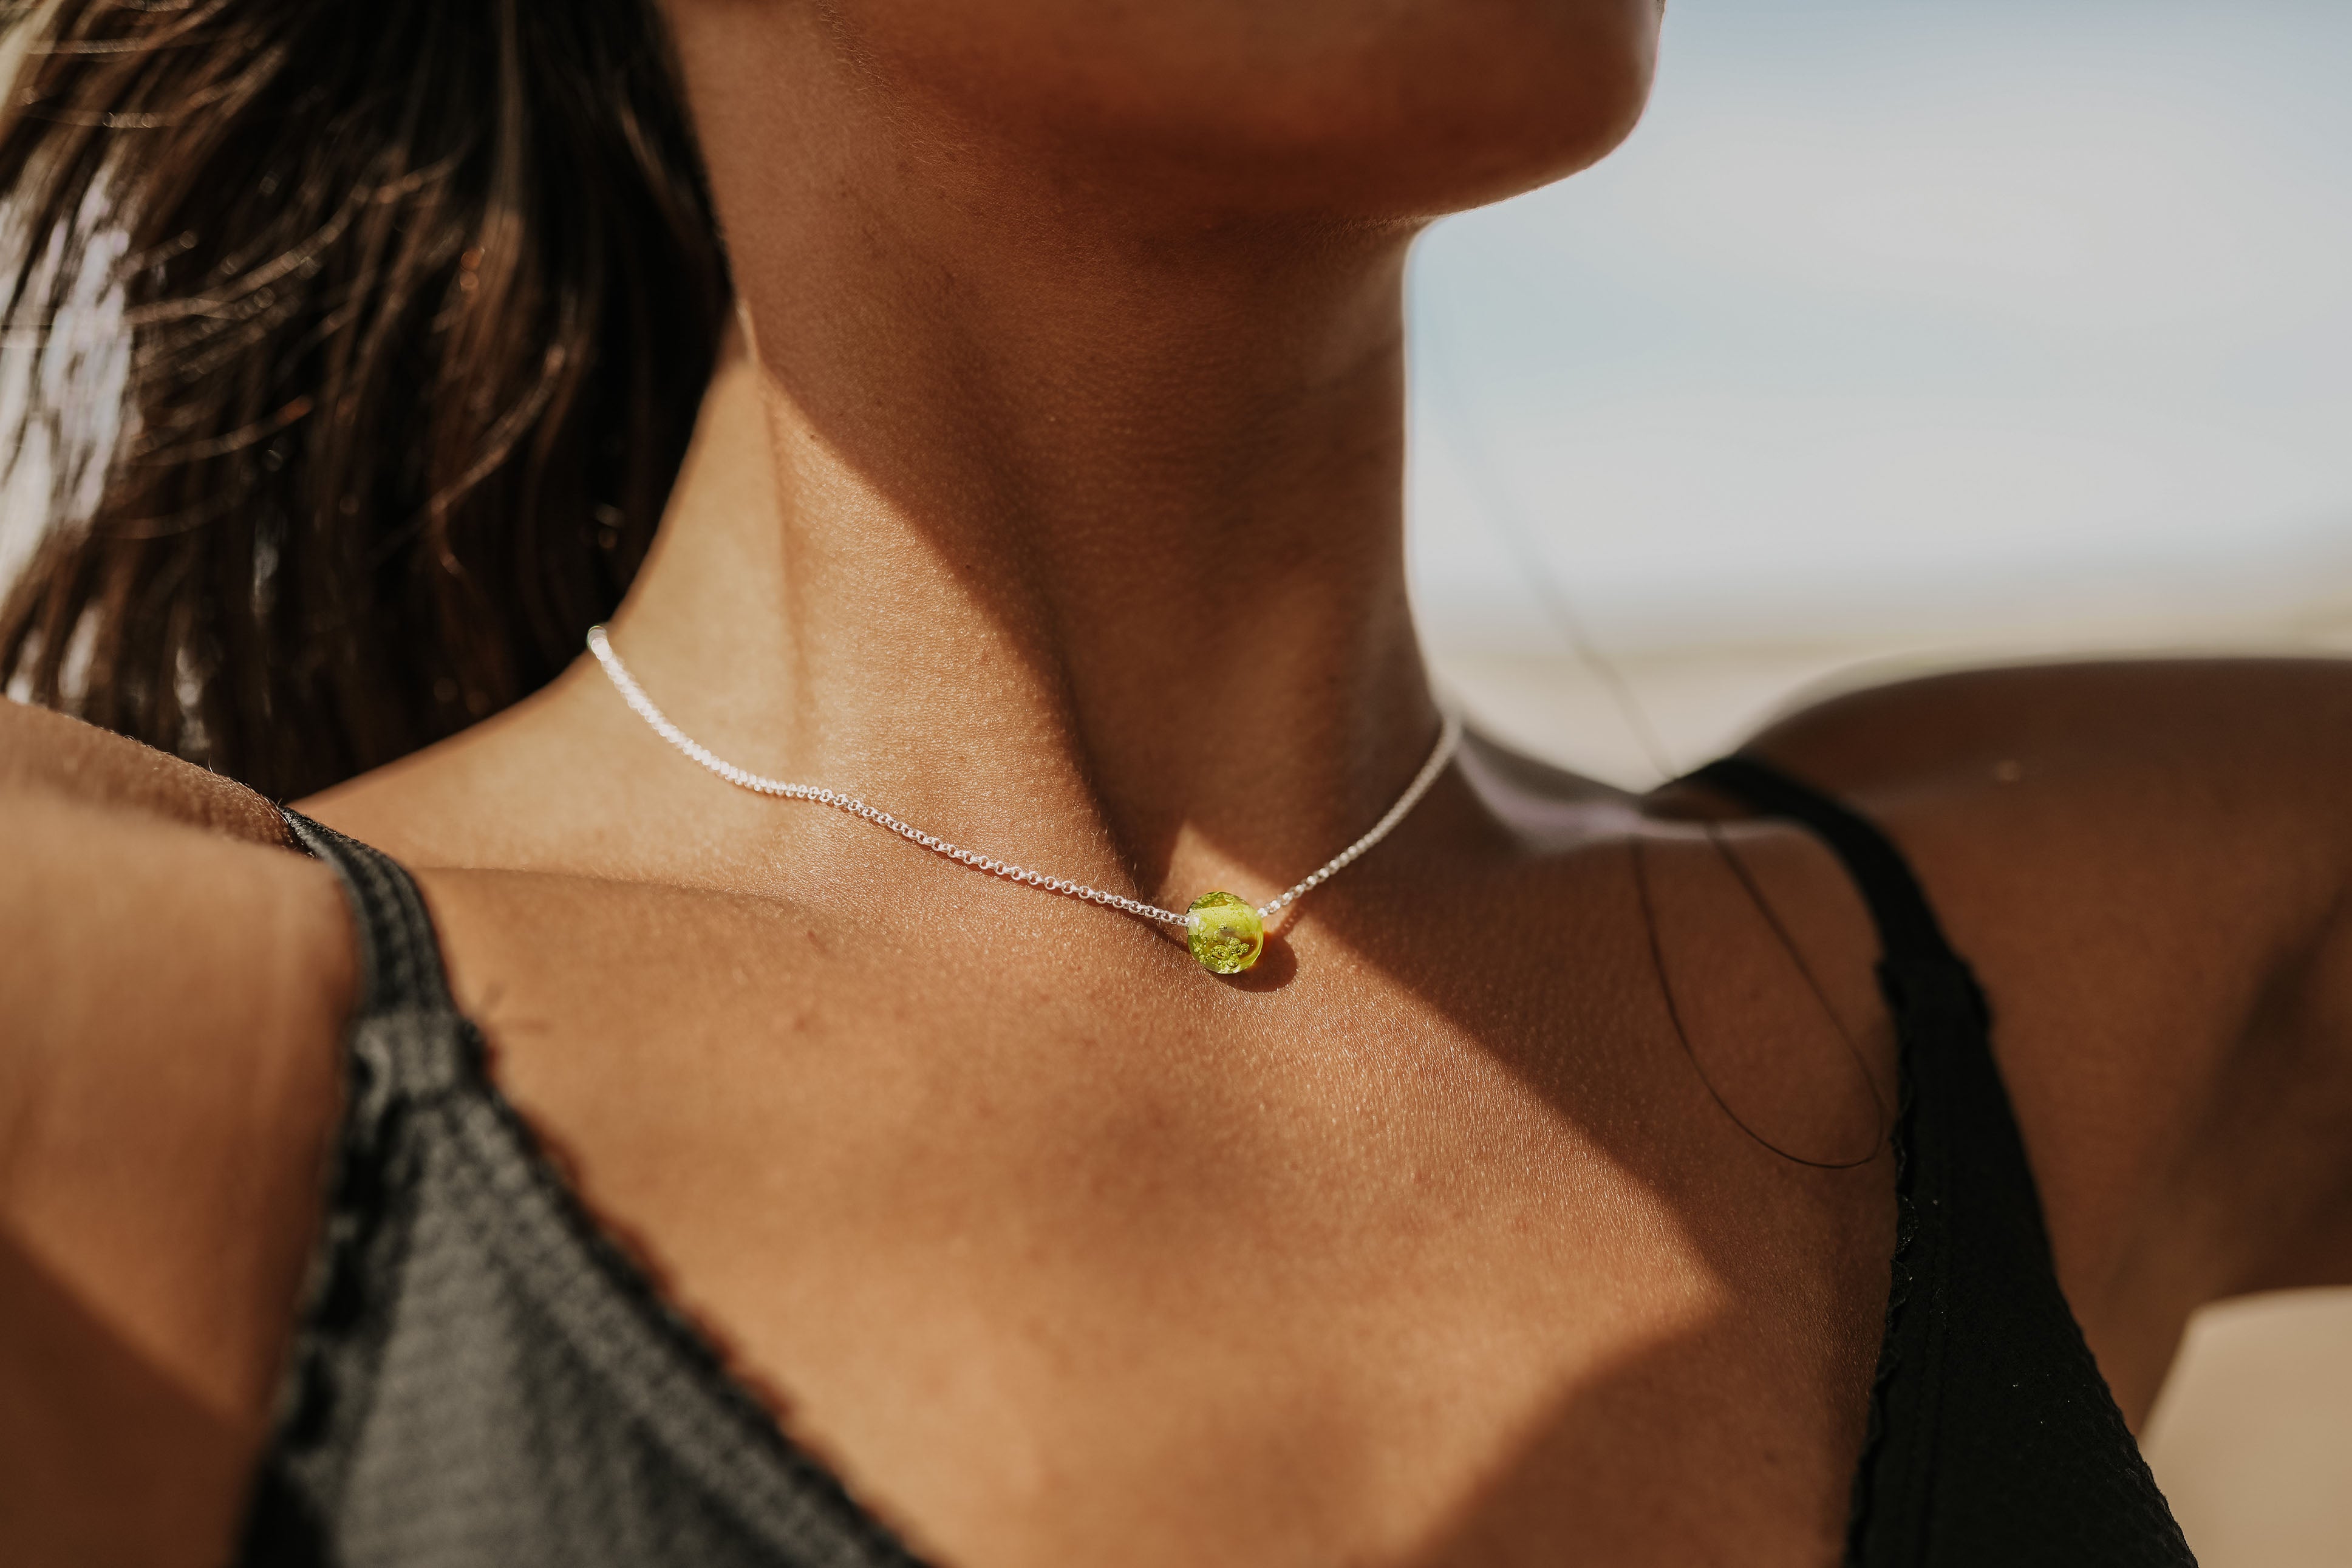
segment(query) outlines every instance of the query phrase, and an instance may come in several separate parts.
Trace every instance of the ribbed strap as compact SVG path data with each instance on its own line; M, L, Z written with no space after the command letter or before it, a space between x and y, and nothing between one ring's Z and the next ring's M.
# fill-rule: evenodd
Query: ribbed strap
M412 879L386 855L288 808L280 813L305 849L333 870L344 886L353 916L361 927L358 944L362 968L359 1016L365 1017L411 1008L455 1014L429 914Z

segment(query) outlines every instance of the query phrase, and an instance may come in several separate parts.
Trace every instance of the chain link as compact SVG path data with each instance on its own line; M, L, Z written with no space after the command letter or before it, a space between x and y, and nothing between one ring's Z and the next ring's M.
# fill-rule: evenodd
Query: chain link
M1187 930L1197 924L1197 917L984 856L924 831L845 792L765 777L726 762L687 735L655 705L611 647L604 626L590 628L586 645L625 702L656 733L690 759L731 784L763 795L801 800L831 806L886 828L929 851L988 874ZM1461 736L1460 720L1448 712L1436 746L1402 795L1370 831L1290 889L1255 910L1262 921L1269 920L1376 846L1411 812L1449 763Z

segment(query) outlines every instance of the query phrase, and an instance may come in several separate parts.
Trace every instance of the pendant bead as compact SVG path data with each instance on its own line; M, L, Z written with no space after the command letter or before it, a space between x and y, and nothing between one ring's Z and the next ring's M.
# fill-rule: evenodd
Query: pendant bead
M1204 968L1216 974L1234 974L1247 970L1258 961L1264 943L1264 923L1254 907L1234 893L1212 890L1192 903L1186 941L1192 954Z

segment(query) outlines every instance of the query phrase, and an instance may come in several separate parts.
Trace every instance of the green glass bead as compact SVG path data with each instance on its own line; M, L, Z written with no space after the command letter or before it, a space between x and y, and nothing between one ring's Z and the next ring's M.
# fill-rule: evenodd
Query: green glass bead
M1204 968L1217 974L1234 974L1249 969L1259 958L1264 943L1264 925L1254 907L1234 893L1213 890L1195 900L1189 908L1195 920L1188 931L1189 949Z

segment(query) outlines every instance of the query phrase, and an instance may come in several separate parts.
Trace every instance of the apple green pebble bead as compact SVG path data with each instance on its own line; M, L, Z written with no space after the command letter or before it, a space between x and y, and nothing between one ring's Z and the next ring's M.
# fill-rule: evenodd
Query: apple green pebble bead
M1251 968L1260 956L1264 942L1264 925L1254 907L1234 893L1213 890L1193 901L1189 910L1196 919L1189 928L1187 940L1191 952L1205 969L1219 974L1234 974Z

